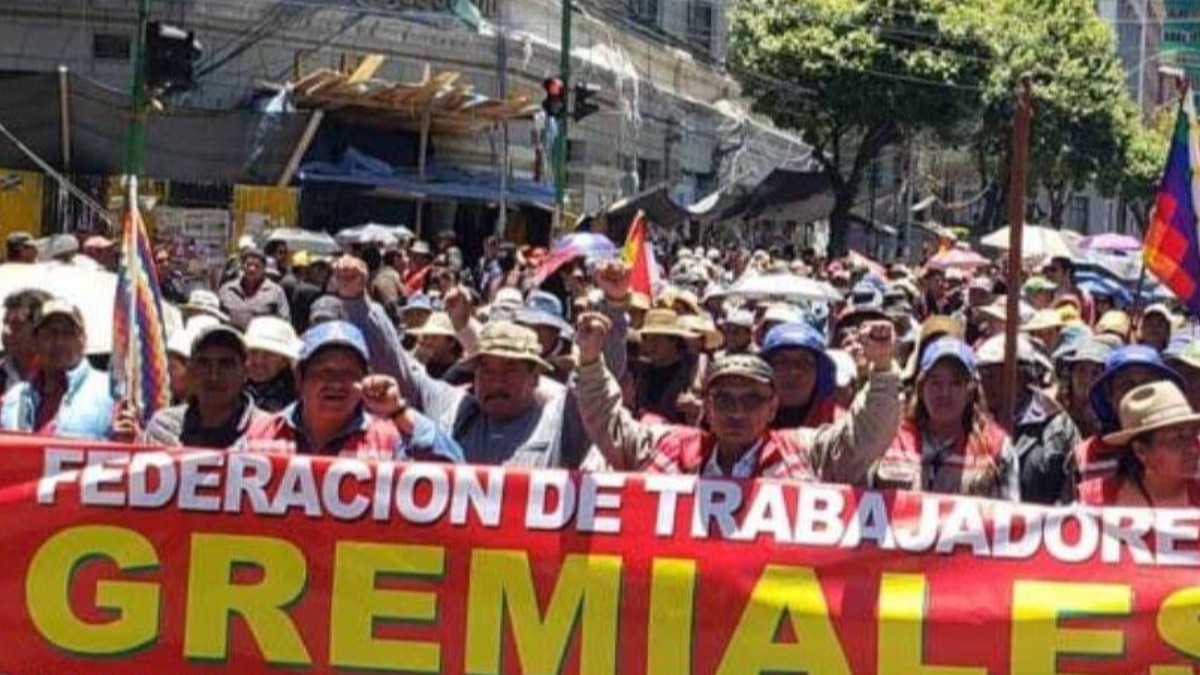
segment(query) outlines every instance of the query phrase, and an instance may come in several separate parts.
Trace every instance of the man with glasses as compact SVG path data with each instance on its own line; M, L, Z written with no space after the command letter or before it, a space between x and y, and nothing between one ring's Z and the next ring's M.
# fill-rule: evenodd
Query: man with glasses
M585 429L611 469L738 478L766 477L861 484L869 468L894 438L899 424L899 377L891 363L895 332L889 322L873 322L864 327L863 353L871 373L867 384L847 415L814 429L781 430L770 427L781 404L775 374L764 359L746 354L717 358L704 380L703 427L648 425L637 422L622 404L620 387L602 360L603 344L609 329L608 318L594 313L581 316L577 332L579 363L575 385ZM589 460L589 467L600 464Z

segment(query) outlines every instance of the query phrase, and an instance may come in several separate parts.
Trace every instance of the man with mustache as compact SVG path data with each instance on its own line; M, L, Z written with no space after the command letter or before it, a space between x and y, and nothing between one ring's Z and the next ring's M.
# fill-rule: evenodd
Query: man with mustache
M577 468L591 445L582 425L572 390L540 386L543 375L552 370L543 358L537 335L530 329L507 320L491 321L475 336L468 321L470 309L459 291L449 293L445 303L468 353L466 363L474 368L474 382L469 389L458 388L432 378L415 358L399 348L400 339L381 307L364 300L365 271L358 260L344 258L335 263L335 286L351 322L363 329L373 357L375 371L395 376L411 404L450 430L463 449L468 463L544 468L553 467ZM604 345L605 356L614 372L625 372L625 307L629 294L629 271L621 262L602 263L596 274L596 282L606 299L602 307L615 325Z

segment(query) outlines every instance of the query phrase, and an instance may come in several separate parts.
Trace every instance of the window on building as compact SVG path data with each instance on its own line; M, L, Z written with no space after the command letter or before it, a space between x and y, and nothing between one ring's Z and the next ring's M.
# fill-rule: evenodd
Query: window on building
M661 161L657 160L639 159L638 164L638 171L640 179L640 183L642 187L647 187L656 185L664 180L663 169L663 165Z
M588 161L587 144L585 140L576 140L568 139L567 144L567 157L569 162L584 162Z
M708 0L692 0L688 5L688 41L705 50L711 50L713 41L714 9L713 4Z
M634 18L641 22L657 26L659 22L659 0L629 0L629 9Z
M93 58L101 60L128 61L131 54L131 40L130 35L103 33L94 33L93 38Z
M1067 222L1073 227L1081 231L1086 232L1089 218L1089 199L1085 196L1072 196L1068 205Z

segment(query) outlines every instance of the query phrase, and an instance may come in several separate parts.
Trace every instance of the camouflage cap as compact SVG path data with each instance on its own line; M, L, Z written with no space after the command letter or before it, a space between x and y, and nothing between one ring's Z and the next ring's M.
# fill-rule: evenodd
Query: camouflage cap
M541 347L536 333L531 329L507 320L486 323L480 334L478 350L466 362L473 366L481 356L492 356L500 358L526 361L534 364L546 371L554 370L541 356Z
M771 366L764 360L757 356L741 354L718 357L714 362L705 379L705 390L709 389L718 378L739 377L750 379L760 383L775 386L775 377Z

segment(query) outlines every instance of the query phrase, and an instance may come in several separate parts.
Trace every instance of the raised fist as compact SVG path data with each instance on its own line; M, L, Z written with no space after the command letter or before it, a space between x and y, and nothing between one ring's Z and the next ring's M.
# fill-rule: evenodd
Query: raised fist
M601 359L605 340L611 328L611 321L601 313L589 312L578 316L576 331L576 343L579 349L580 365L593 363Z

